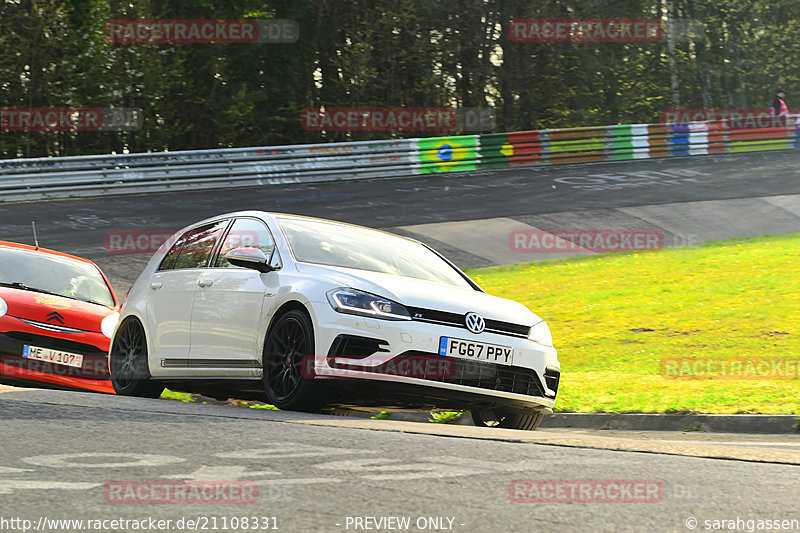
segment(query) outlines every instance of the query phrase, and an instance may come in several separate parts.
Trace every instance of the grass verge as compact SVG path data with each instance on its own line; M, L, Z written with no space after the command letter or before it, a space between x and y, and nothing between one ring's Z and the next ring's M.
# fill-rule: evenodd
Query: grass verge
M165 389L160 397L162 399L173 400L191 403L212 404L251 408L255 409L278 410L275 406L261 402L242 400L232 398L223 401L193 393L173 391L169 389Z
M562 366L562 376L556 410L579 412L753 413L800 413L800 276L797 271L800 257L800 234L710 242L689 247L669 248L647 252L606 254L474 270L467 272L489 293L520 301L549 322Z

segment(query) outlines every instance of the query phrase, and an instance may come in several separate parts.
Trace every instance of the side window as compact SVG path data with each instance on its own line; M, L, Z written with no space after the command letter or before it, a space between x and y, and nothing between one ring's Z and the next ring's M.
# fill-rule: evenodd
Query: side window
M191 230L181 237L174 248L179 248L180 251L171 268L176 269L202 268L208 265L214 247L228 223L227 219ZM166 268L167 260L172 252L171 249L162 265L162 270Z
M234 249L239 248L248 248L250 247L259 248L266 256L269 259L275 248L275 244L271 234L266 226L260 221L254 219L242 218L236 220L227 235L220 249L218 257L215 266L218 267L228 268L233 267L225 258L225 254ZM275 262L273 259L272 263L274 266Z
M166 254L159 267L160 271L173 269L177 258L185 242L187 237L192 232L190 231L180 236Z

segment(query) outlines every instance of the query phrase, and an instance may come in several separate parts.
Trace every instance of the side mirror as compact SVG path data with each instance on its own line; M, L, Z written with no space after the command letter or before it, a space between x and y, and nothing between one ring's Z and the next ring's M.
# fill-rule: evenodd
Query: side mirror
M225 257L228 262L233 265L257 270L260 272L269 272L274 270L268 263L269 260L262 250L255 248L237 248L228 252Z

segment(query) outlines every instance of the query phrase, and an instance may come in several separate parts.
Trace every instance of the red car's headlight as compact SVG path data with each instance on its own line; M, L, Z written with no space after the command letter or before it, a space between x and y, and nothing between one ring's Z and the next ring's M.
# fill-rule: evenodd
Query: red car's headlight
M0 299L0 317L4 316L7 312L8 310L8 306L6 302L1 297Z
M111 339L120 317L119 313L115 312L104 319L101 323L101 331L107 338Z

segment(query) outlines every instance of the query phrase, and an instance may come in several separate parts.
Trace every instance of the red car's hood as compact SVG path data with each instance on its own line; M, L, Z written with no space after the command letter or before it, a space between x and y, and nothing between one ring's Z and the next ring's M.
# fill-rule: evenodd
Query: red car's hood
M106 306L54 295L44 294L32 291L4 287L0 287L0 295L6 302L8 306L7 316L58 326L61 326L94 332L100 332L102 320L117 310Z

